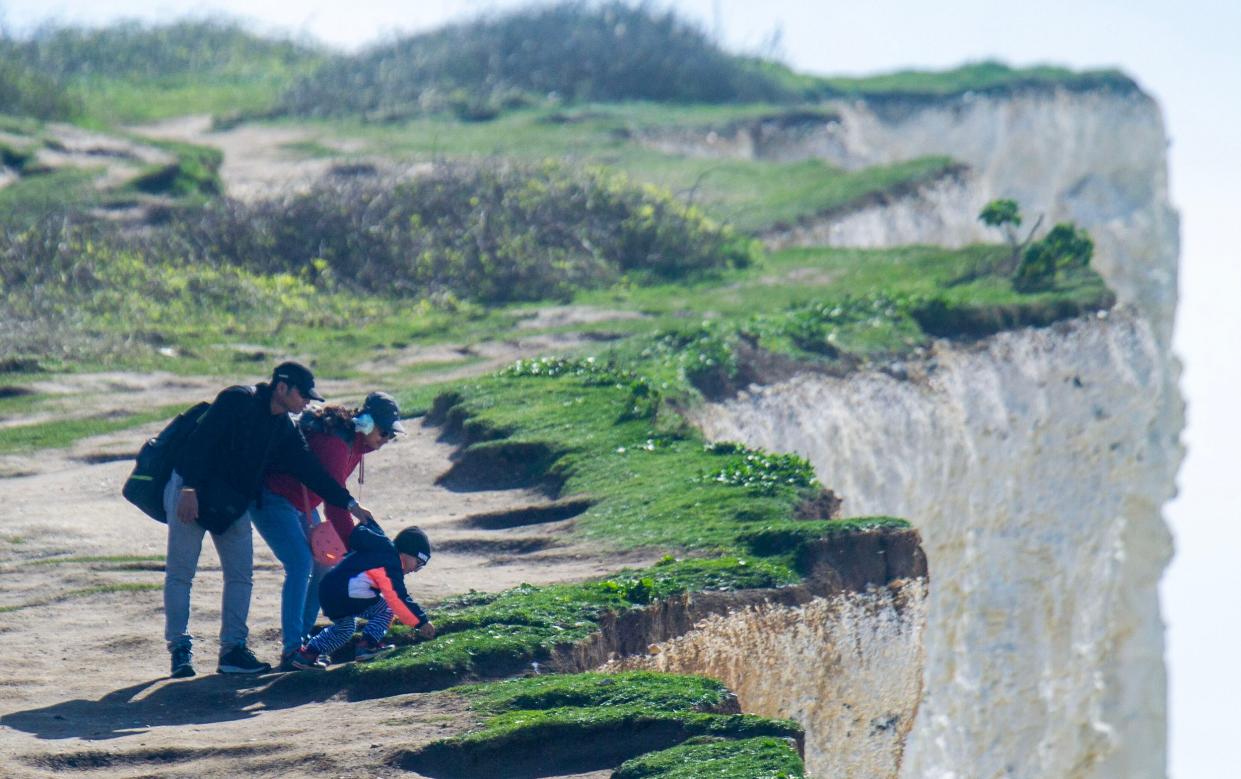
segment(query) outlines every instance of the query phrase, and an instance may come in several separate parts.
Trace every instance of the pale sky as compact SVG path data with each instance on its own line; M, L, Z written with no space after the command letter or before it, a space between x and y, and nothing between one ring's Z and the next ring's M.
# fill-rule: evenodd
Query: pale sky
M1234 654L1241 641L1237 600L1241 591L1241 498L1235 484L1241 484L1241 257L1236 249L1238 213L1232 192L1241 176L1236 137L1241 120L1241 0L944 0L932 3L921 0L680 0L662 3L720 33L728 48L755 51L779 29L785 61L801 71L855 75L912 66L941 68L992 57L1020 66L1044 62L1079 67L1120 67L1161 102L1170 137L1172 199L1182 216L1181 295L1174 346L1186 364L1181 386L1188 399L1187 457L1178 481L1182 495L1164 512L1173 528L1178 552L1162 584L1171 682L1171 777L1183 779L1234 774L1241 691ZM527 2L463 0L266 0L262 4L247 0L0 0L0 21L16 32L49 19L93 25L124 16L164 22L187 14L223 13L348 48L492 9L517 7Z

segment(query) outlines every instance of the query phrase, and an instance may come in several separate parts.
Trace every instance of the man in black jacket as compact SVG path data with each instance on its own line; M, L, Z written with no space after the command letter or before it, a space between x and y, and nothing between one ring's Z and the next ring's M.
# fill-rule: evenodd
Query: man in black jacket
M247 621L252 587L253 553L250 508L259 497L264 475L270 469L293 474L328 503L346 508L359 520L373 520L373 516L324 470L289 416L303 411L309 400L324 400L315 390L313 374L299 363L285 362L275 369L270 383L226 388L216 397L177 456L176 467L164 493L165 509L170 520L164 594L166 643L172 656L172 677L193 676L192 637L188 631L191 589L204 535L209 528L220 559L224 579L218 672L227 673L257 673L270 670L270 664L259 662L247 645Z

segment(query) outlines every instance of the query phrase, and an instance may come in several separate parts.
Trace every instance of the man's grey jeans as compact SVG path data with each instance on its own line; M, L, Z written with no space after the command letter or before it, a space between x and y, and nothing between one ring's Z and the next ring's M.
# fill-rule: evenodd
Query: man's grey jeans
M168 539L164 591L165 637L169 651L192 645L193 637L189 632L190 594L199 559L203 538L207 531L196 522L186 523L176 517L176 508L183 481L179 474L174 471L165 489L164 504L168 519ZM211 534L220 560L224 581L221 612L220 651L223 655L237 645L245 643L248 635L247 621L252 589L253 552L250 510L253 506L221 534Z

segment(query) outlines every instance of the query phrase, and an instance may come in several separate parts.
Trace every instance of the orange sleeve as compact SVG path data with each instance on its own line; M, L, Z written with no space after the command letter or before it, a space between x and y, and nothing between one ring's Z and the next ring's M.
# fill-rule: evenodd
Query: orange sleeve
M399 620L406 625L412 628L417 627L422 623L397 594L389 578L383 568L374 568L365 572L379 590L382 596Z

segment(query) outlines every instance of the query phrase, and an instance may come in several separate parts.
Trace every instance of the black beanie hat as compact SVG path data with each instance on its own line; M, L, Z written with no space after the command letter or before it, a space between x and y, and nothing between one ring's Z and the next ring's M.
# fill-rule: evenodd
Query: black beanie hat
M431 546L426 533L416 526L411 526L400 531L397 535L394 542L396 549L402 553L417 557L424 565L428 563L431 556Z

